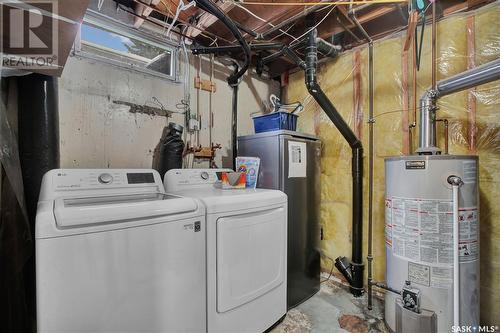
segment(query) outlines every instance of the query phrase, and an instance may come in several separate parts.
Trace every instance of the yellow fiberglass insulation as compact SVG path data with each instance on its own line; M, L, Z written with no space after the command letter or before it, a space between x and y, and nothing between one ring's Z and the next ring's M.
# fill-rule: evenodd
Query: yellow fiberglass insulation
M500 211L498 201L500 193L500 82L496 81L471 90L450 95L439 99L438 117L448 119L450 128L449 143L450 154L475 154L479 155L480 179L481 322L485 324L498 323L495 313L500 303ZM405 119L413 123L413 110L411 52L406 62L403 55L404 32L374 43L374 169L373 230L374 280L384 281L385 263L384 220L384 157L403 155L405 150ZM351 256L351 149L325 114L307 93L302 72L291 74L286 94L289 101L301 100L306 106L299 119L297 130L318 135L323 143L321 166L321 221L324 231L324 239L321 243L322 250L328 257ZM478 10L446 17L438 23L437 44L437 80L443 79L500 57L500 4L498 1ZM340 56L321 65L318 77L321 86L343 117L361 138L364 146L368 148L368 85L367 46L344 53ZM417 73L417 99L431 85L431 29L428 25L425 30L423 50L420 69ZM365 147L364 175L364 237L363 249L366 257L367 246L368 194L367 150ZM361 88L357 112L355 106L356 68ZM442 125L438 123L439 147L444 148ZM322 262L324 271L330 271L332 262L325 258ZM417 144L417 131L413 130L411 147L415 148ZM404 71L408 73L405 82Z

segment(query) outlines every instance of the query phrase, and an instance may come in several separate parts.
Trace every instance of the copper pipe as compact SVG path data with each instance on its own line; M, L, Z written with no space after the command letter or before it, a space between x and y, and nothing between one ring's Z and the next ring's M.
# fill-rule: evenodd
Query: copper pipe
M443 122L444 128L445 143L444 154L448 155L449 151L449 124L448 119L436 119L436 122Z
M432 42L431 46L432 60L432 69L431 67L432 75L432 89L436 91L436 65L437 57L436 53L437 49L436 45L437 41L437 30L436 9L436 2L435 0L432 4Z
M417 69L417 50L416 43L413 43L412 62L412 83L413 105L413 122L409 126L410 140L409 153L411 154L413 151L413 138L412 131L417 125Z
M445 144L445 154L448 154L449 152L449 124L447 119L444 119L444 126Z
M411 155L413 150L413 144L412 146L413 138L412 131L413 127L411 126L414 124L410 124L409 127L409 132L408 130L409 136L408 134L409 138L409 155Z

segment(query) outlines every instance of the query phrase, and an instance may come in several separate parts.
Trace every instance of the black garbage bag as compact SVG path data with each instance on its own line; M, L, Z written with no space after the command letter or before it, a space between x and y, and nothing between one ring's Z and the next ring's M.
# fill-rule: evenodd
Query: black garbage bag
M157 170L162 178L167 171L171 169L182 168L183 153L185 144L182 139L183 128L181 125L171 122L168 126L164 128L160 141L155 150L153 161L153 168Z

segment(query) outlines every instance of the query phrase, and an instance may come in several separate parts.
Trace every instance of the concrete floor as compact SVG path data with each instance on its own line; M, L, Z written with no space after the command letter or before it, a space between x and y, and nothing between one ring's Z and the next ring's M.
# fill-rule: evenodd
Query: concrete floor
M368 311L366 307L366 295L359 298L354 298L345 287L341 287L337 282L330 280L323 283L320 292L295 308L290 310L282 323L273 329L270 333L324 333L347 332L358 333L379 332L388 333L383 320L383 303L380 299L374 298L373 306L373 310Z

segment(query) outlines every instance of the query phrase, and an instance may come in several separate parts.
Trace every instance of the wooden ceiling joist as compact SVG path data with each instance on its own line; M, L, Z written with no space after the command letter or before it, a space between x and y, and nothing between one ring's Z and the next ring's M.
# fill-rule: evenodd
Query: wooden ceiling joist
M159 4L161 0L151 0L149 4L151 6L150 8L145 6L139 3L135 3L135 8L134 10L136 14L140 16L147 17L152 13L153 9L151 8L153 6L155 6ZM144 19L140 18L141 17L136 17L134 23L134 28L138 28L144 23Z
M199 17L196 24L197 29L189 27L186 34L192 38L196 37L202 33L202 31L206 30L216 22L219 20L216 17L204 11ZM232 10L235 6L233 2L217 2L216 4L225 14Z

